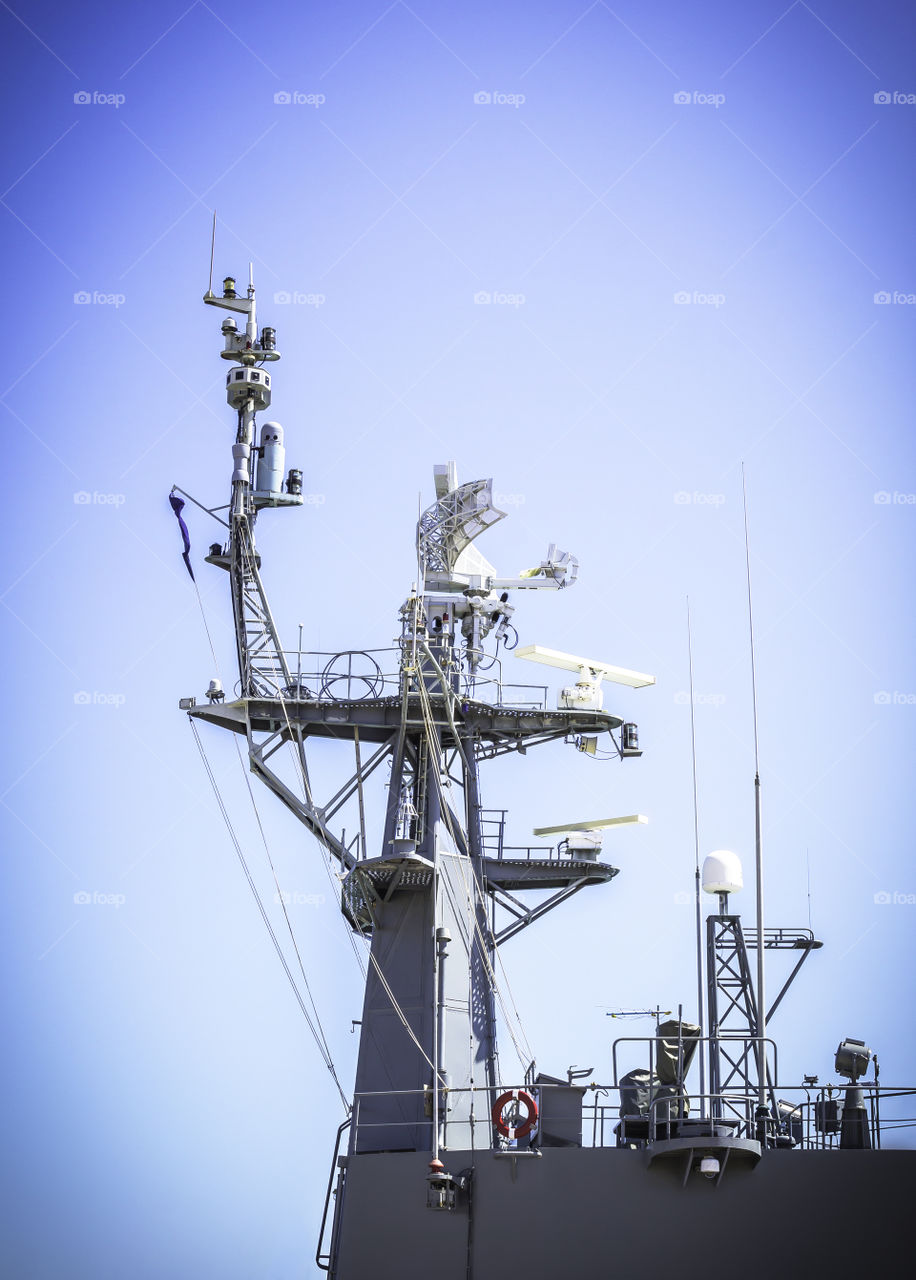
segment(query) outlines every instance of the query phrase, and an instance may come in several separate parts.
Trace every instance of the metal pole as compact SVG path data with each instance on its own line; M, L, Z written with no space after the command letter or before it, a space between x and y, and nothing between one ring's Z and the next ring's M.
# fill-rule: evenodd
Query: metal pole
M215 247L216 217L216 210L214 209L213 213L211 243L210 268L208 290L208 294L212 294L212 289Z
M766 1060L766 1014L764 944L763 875L761 827L761 788L759 772L759 753L756 675L748 527L746 481L742 462L742 479L744 514L749 633L750 641L753 711L755 776L755 857L756 891L757 967L756 991L758 1055L758 1107L766 1108L767 1079Z
M445 970L448 944L452 939L448 928L439 926L436 930L437 962L438 1040L438 1053L435 1060L438 1078L436 1082L437 1092L439 1087L439 1080L445 1080L444 1064L442 1055L445 1032L446 1004ZM447 1112L442 1118L441 1123L443 1142L445 1139L445 1128L447 1121Z
M684 1050L683 1041L683 1005L679 1002L678 1009L678 1046L677 1069L678 1093L678 1119L684 1118L685 1112Z
M434 954L433 996L432 1059L433 1066L432 1097L432 1159L437 1162L439 1156L439 1060L439 1020L440 1012L438 982L439 957L437 950ZM435 931L438 914L438 868L433 871L433 884L432 888L434 917L433 924Z
M354 724L354 744L360 828L361 857L365 859L368 855L366 841L366 826L360 746L358 725Z
M701 1039L704 1034L703 965L702 954L703 950L702 927L701 882L699 856L697 761L695 732L694 688L689 596L687 602L687 628L689 675L690 719L692 759L695 854L695 891L697 970L697 1018ZM700 1118L705 1115L706 1072L705 1056L702 1051L699 1056L700 1092Z

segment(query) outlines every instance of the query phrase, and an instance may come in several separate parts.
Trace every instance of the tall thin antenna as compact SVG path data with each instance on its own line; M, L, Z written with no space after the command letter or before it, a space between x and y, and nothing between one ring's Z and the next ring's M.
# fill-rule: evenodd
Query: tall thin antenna
M701 878L699 854L697 764L695 725L694 687L689 596L686 601L691 743L695 850L695 894L697 962L697 1020L700 1030L700 1041L704 1035L703 962L701 887ZM705 1071L705 1056L701 1049L699 1056L700 1086L700 1115L704 1115L706 1086Z
M212 294L213 275L215 248L216 216L216 212L214 208L212 222L211 247L210 268L208 290L208 294Z
M749 631L752 681L755 781L755 861L756 885L757 977L756 1002L757 1011L758 1109L766 1109L767 1076L766 1063L766 1018L764 945L763 876L761 828L761 795L759 767L758 715L755 646L753 620L746 481L744 464L742 461L742 481L744 518Z
M809 931L812 928L812 915L811 892L810 859L809 850L806 846L806 864L807 886L808 922Z

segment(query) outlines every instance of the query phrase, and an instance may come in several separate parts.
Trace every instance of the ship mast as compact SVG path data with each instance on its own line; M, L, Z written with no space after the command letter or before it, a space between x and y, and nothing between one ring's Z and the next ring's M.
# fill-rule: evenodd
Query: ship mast
M203 301L228 313L222 324L227 401L235 416L227 545L214 545L207 560L229 572L239 675L234 697L186 706L191 716L245 736L251 769L312 833L339 865L342 911L350 927L370 942L356 1074L350 1151L411 1150L470 1150L494 1145L491 1099L498 1080L495 1009L502 998L496 976L497 946L588 885L609 882L617 870L598 859L602 829L631 819L607 819L555 829L566 836L556 849L511 850L504 844L504 824L481 806L480 762L546 742L568 741L593 754L599 735L609 734L615 755L639 756L635 726L603 709L603 680L640 687L653 677L532 645L518 655L577 672L577 683L561 692L557 708L548 708L544 688L505 684L498 655L513 637L511 592L564 589L577 579L577 559L551 544L543 560L515 577L500 577L473 543L505 514L494 506L491 480L459 483L454 463L435 467L435 502L419 516L417 534L418 579L400 610L400 631L391 650L317 655L284 652L264 588L254 531L261 510L302 504L302 472L286 471L282 426L256 420L272 403L271 369L279 357L273 328L258 329L253 281L243 298L229 276L219 297L209 288ZM305 749L329 739L353 743L353 768L328 799L314 796ZM390 768L378 849L366 848L366 783L386 762ZM358 837L349 843L337 823L346 806L359 802ZM282 776L280 747L292 743L299 776ZM532 907L517 895L533 889L550 891Z

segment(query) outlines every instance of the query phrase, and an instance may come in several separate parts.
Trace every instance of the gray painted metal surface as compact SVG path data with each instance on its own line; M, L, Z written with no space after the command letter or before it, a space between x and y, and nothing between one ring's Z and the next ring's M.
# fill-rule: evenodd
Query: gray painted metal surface
M645 1152L611 1149L550 1149L539 1158L512 1159L489 1152L451 1152L450 1169L473 1169L471 1197L462 1194L455 1212L435 1212L424 1207L424 1154L377 1154L352 1158L348 1166L346 1206L334 1280L430 1280L504 1280L517 1275L533 1280L714 1280L718 1276L771 1280L864 1274L883 1279L907 1268L913 1197L916 1193L916 1153L907 1151L766 1151L756 1166L731 1166L718 1184L695 1172L684 1185L673 1162L648 1162Z

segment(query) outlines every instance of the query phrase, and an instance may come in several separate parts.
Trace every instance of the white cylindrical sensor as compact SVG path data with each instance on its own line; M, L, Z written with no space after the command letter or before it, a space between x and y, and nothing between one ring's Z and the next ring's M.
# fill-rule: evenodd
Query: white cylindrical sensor
M283 442L283 428L278 422L267 422L262 425L260 442L261 450L258 461L256 491L281 493L285 474L285 448Z
M232 452L235 465L232 476L232 482L240 481L246 484L249 480L248 460L250 455L250 446L246 443L237 443L232 445Z

